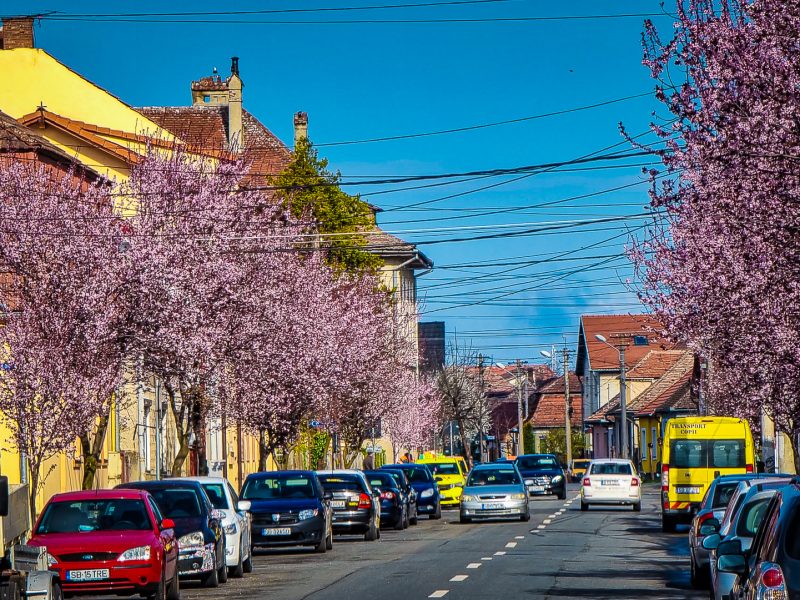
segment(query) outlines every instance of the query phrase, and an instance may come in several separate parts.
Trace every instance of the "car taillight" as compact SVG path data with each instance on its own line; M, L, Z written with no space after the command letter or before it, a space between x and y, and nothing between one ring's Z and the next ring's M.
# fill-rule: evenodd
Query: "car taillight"
M390 491L385 491L387 492L383 492L380 494L380 498L384 500L392 500L396 497L394 493Z
M704 522L714 517L713 511L703 514L698 517L695 523L695 534L699 536L700 529Z
M633 477L630 485L633 487L638 487L640 482L639 482L638 478L634 477Z
M784 582L784 577L781 568L775 564L763 571L761 579L763 585L768 588L779 588L783 586Z
M358 508L361 509L366 509L371 508L372 504L369 494L361 493L359 497L359 501Z
M751 464L747 464L746 467L746 473L753 473L754 471L754 466Z
M586 487L590 487L591 485L591 481L589 477L585 477L583 480L582 485Z
M663 465L662 468L662 477L661 475L662 491L669 492L669 465Z

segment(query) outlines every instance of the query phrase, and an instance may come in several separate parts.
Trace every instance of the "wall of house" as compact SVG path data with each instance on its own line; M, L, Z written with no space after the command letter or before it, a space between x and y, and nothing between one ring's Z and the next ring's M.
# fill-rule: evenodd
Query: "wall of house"
M765 470L769 472L792 473L796 473L793 457L791 441L787 435L775 431L774 423L768 415L762 414L761 424L762 434L761 445L762 449L761 454L761 460L763 461Z
M650 479L654 479L658 472L658 468L661 461L661 423L658 417L654 416L652 417L643 417L639 419L639 438L638 442L642 455L641 466L643 474Z
M592 458L609 458L609 442L608 438L609 432L609 428L603 425L594 425L592 431Z

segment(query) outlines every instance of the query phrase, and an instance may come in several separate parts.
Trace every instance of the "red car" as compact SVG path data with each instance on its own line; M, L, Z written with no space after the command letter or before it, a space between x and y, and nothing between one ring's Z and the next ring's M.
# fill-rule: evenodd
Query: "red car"
M57 572L65 594L108 594L127 595L140 594L146 597L161 600L179 600L180 594L177 566L178 548L172 520L162 518L156 503L147 492L140 490L119 489L75 492L55 495L48 502L36 524L30 545L47 548L50 569Z

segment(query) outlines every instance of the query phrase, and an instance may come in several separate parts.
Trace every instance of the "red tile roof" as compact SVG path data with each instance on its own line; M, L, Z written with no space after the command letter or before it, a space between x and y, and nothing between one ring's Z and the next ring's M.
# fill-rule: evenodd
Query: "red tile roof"
M565 399L562 386L561 393L551 393L543 392L539 400L536 408L529 421L534 429L543 428L565 427ZM572 408L571 424L575 427L580 427L582 424L582 397L580 391L573 393L571 386L570 397Z
M657 379L661 377L685 355L686 350L651 350L635 365L626 374L627 379Z
M630 403L629 410L639 416L650 416L659 412L671 410L696 410L697 406L691 396L691 384L694 366L694 355L689 351L685 351L670 369L632 402Z
M632 367L650 351L654 349L673 349L676 345L665 338L661 333L663 326L651 316L642 314L634 315L627 315L582 315L581 320L581 332L585 342L591 370L605 370L612 371L619 370L619 355L616 349L612 348L596 339L596 335L603 335L613 346L615 334L626 334L647 336L649 345L635 345L631 343L626 347L625 360L627 366ZM581 348L579 352L585 350Z
M541 394L563 394L565 390L565 380L563 376L554 376L548 383L541 388ZM575 373L570 371L570 391L571 395L582 395L582 379Z
M586 419L585 423L597 424L611 421L610 414L616 411L620 405L619 395L617 395L607 403Z

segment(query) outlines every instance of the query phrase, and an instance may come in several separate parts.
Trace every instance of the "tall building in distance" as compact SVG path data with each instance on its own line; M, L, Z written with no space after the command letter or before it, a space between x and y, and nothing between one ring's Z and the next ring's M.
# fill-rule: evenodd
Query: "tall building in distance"
M420 373L429 373L434 372L442 368L445 362L445 321L435 321L433 322L419 322L418 327L419 351Z

